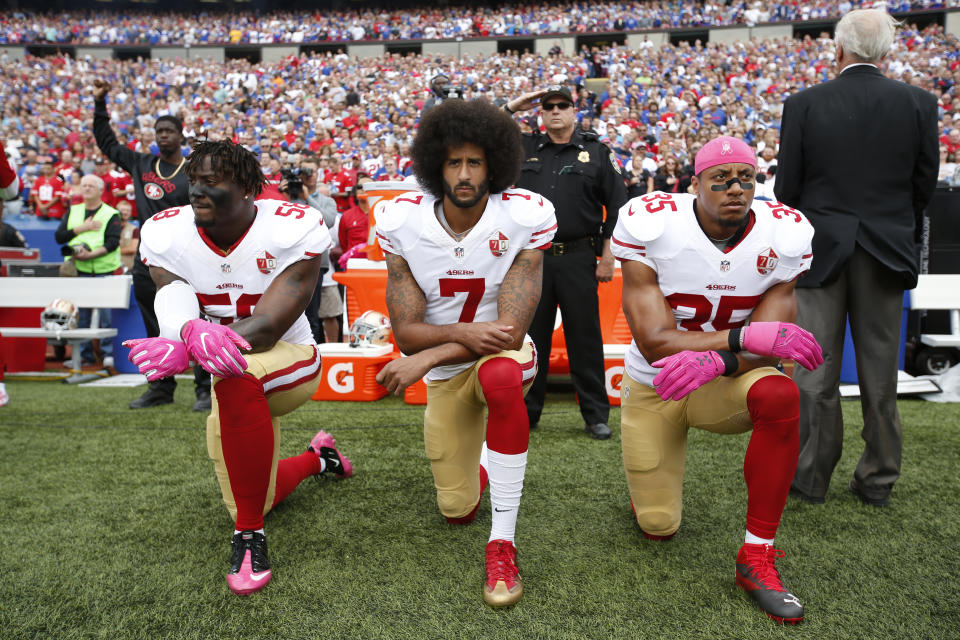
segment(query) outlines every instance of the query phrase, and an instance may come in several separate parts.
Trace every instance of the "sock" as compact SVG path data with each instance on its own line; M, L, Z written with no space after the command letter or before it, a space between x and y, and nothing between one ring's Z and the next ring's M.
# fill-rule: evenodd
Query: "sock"
M256 530L255 529L254 533L258 533L265 536L265 532L264 528L261 528ZM242 531L235 529L234 534L235 535L239 533L242 533Z
M273 505L274 507L281 502L306 478L324 472L326 464L324 460L311 450L307 450L303 454L280 460L278 464Z
M237 509L237 519L235 527L240 530L255 530L263 527L263 512L267 494L274 446L273 427L268 405L262 385L250 373L241 377L224 379L217 382L215 388L217 394L223 456Z
M519 454L503 454L490 450L488 471L492 512L491 532L489 540L501 539L513 542L515 537L515 530L522 492L527 456L526 452Z
M758 537L747 530L745 536L745 544L759 544L773 546L774 542L774 538L767 539Z
M799 419L799 393L794 381L783 376L773 375L762 378L752 385L747 395L747 405L753 424L753 430L744 460L744 473L748 494L747 517L747 532L763 540L774 540L797 464L799 449L798 423Z

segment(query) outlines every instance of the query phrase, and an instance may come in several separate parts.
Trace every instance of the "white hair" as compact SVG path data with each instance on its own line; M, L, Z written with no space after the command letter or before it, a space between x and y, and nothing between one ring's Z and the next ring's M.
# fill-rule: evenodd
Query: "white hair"
M838 22L835 28L835 40L847 53L864 62L877 63L888 53L894 40L896 28L900 23L882 9L858 9L849 12Z
M103 192L105 185L105 181L97 175L93 174L87 174L81 178L81 185L84 180L94 184L97 189L101 192Z

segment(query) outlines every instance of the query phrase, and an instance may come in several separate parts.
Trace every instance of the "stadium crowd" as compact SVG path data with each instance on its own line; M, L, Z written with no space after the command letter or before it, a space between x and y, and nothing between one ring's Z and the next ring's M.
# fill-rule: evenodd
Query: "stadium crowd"
M760 24L837 18L854 8L868 8L882 4L892 13L960 7L960 0L893 0L884 3L873 0L819 0L812 2L746 0L736 2L686 1L676 2L595 2L568 2L549 5L505 5L495 8L472 6L433 7L415 10L347 10L316 12L276 11L261 15L252 13L184 13L67 11L54 14L19 11L0 17L0 44L73 44L164 45L307 43L382 40L437 39L631 31L646 29Z
M182 116L187 147L198 137L229 138L259 154L267 177L278 186L282 168L296 168L305 154L316 154L324 182L344 209L350 205L345 196L360 172L381 180L410 174L409 149L423 105L431 95L430 80L445 73L467 98L483 96L499 104L521 92L558 83L578 88L577 108L580 126L597 132L615 151L634 196L652 188L658 171L671 159L685 169L701 144L720 133L740 137L757 148L763 170L774 165L782 103L792 93L835 76L833 41L825 37L799 40L785 38L743 42L582 49L577 55L498 54L457 60L449 56L413 55L362 59L326 53L256 64L243 60L103 60L54 57L13 61L0 50L0 136L22 179L25 211L56 218L63 208L37 199L36 185L49 183L58 202L79 201L79 177L94 171L109 181L107 201L124 198L130 179L104 162L93 138L91 85L99 77L112 83L109 114L121 141L134 149L156 152L154 118L166 114ZM960 132L950 133L960 125L960 42L934 25L922 31L907 27L900 31L894 50L884 63L885 74L931 91L939 98L945 162L956 162ZM586 90L589 78L605 77L607 89L598 93ZM656 184L683 191L688 184L663 177ZM534 115L521 119L521 128L540 127Z

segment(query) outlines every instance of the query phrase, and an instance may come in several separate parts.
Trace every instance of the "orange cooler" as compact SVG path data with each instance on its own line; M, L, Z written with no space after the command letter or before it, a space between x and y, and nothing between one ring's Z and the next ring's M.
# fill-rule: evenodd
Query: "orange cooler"
M376 382L376 375L388 362L396 357L392 345L382 345L363 347L352 347L346 343L326 343L318 346L321 354L323 374L318 388L312 397L313 400L338 401L375 401L387 395L387 390Z
M604 376L607 395L611 406L621 406L620 388L624 375L624 360L626 352L630 345L628 344L604 344L603 348L604 352Z

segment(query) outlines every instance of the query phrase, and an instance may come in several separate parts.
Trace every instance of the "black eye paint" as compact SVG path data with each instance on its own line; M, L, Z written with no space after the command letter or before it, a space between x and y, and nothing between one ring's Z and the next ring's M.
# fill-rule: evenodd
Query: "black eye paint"
M205 197L217 208L224 208L229 204L230 198L230 194L228 190L210 186L200 183L190 184L189 191L189 196L191 200Z
M755 187L753 182L742 182L739 178L735 177L720 185L710 185L710 190L717 192L723 192L728 190L735 183L739 184L743 190L751 190Z

